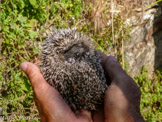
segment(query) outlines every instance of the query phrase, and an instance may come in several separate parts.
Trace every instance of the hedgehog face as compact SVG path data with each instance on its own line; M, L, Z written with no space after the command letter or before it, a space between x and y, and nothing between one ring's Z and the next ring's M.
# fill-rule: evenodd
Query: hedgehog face
M90 50L88 46L83 42L79 42L81 43L75 44L74 45L67 49L61 54L63 56L61 56L63 60L69 63L73 63L77 61L79 62L81 59L89 54L89 50Z

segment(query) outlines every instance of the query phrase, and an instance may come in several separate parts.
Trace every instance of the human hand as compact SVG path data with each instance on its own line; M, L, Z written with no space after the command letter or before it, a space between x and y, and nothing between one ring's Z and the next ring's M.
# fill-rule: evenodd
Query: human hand
M31 82L32 86L35 96L35 100L37 104L41 120L44 121L51 121L62 122L67 121L72 122L70 121L79 122L91 122L92 119L95 122L119 122L123 121L123 122L127 121L129 122L140 121L144 121L140 113L139 104L140 106L140 91L138 87L131 77L130 78L116 61L115 58L109 56L109 57L102 53L98 51L99 55L102 60L102 65L105 71L105 75L110 79L111 83L111 84L106 92L105 97L104 107L104 111L100 110L95 112L92 118L91 117L91 113L87 111L82 111L75 113L72 112L72 111L60 95L57 90L50 86L44 79L38 67L32 63L26 62L21 65L21 69L27 74Z
M83 110L74 113L65 102L61 96L56 89L51 86L46 82L41 73L39 68L35 65L29 62L25 62L21 64L21 69L26 73L29 78L34 92L35 100L39 113L39 114L41 121L46 122L46 121L50 122L91 122L91 112L90 112Z
M144 122L142 115L141 117L140 108L140 98L141 94L140 90L137 85L131 77L126 74L126 73L117 62L115 58L111 56L108 56L103 53L99 51L97 51L101 59L101 63L103 67L105 72L105 76L109 79L111 83L107 83L110 84L105 94L104 105L104 120L107 122ZM101 116L99 120L103 120Z

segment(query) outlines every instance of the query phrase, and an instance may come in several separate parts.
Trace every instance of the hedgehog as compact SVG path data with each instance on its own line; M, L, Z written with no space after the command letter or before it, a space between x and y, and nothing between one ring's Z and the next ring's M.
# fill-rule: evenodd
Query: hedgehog
M80 33L74 28L70 29L70 28L66 29L55 29L52 34L48 36L46 40L44 42L42 47L41 62L41 71L46 81L52 86L57 89L63 98L73 111L75 111L83 109L92 111L97 109L101 106L103 105L104 99L104 94L107 88L105 74L104 76L104 71L100 63L101 61L95 49L94 48L94 44L92 43L92 39L85 36L81 33Z

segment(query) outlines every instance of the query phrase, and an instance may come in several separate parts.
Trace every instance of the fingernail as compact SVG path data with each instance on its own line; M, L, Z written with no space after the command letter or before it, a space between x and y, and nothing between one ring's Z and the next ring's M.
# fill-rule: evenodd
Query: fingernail
M27 66L27 64L26 63L22 63L20 67L22 71L26 72Z

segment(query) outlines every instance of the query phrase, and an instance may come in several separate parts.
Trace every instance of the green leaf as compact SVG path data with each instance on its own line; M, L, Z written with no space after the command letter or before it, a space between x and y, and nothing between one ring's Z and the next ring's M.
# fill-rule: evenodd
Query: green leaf
M37 5L37 4L36 0L29 0L30 4L34 7L38 6Z
M37 32L30 30L29 33L30 38L32 39L36 37L38 35Z
M27 91L28 91L28 90L25 85L26 84L22 84L20 85L22 90Z
M4 32L9 32L9 27L7 26L6 25L3 29Z
M104 51L104 50L99 44L96 48L96 50Z
M18 4L18 6L21 8L19 9L23 9L25 6L25 4L23 0L17 0Z
M24 17L24 16L20 14L18 17L18 20L22 23L26 22L27 18L28 17Z
M6 44L9 44L11 42L9 41L11 40L7 39L5 40Z

